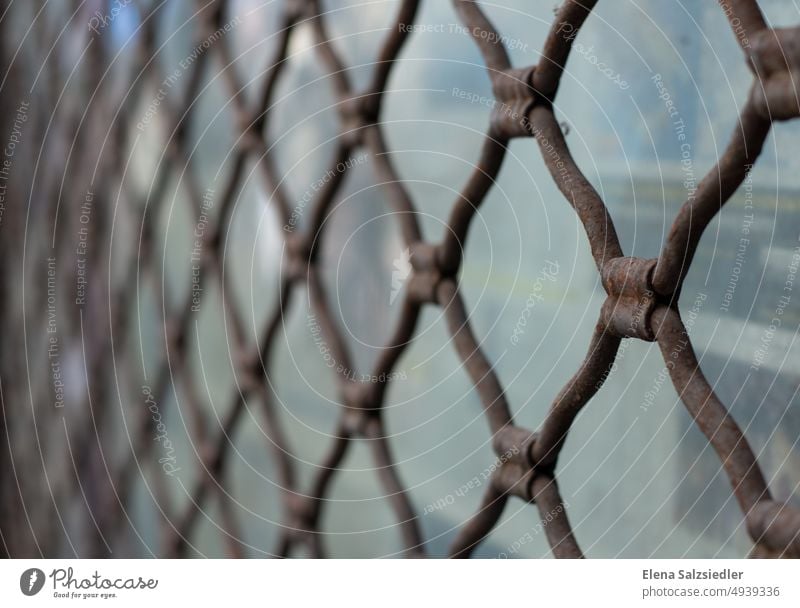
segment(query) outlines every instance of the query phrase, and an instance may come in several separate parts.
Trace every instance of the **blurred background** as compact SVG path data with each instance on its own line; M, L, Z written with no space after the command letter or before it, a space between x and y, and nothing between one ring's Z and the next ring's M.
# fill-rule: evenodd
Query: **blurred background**
M0 524L3 551L13 557L163 556L165 535L190 501L201 455L186 392L193 389L204 409L208 435L218 435L236 384L227 306L242 317L250 345L279 304L284 226L251 158L223 240L225 283L192 278L196 232L215 225L240 130L223 72L233 69L245 100L255 102L280 38L284 1L232 0L225 28L212 42L196 37L203 4L179 1L1 0L2 56L0 219L3 445L0 451ZM600 2L579 33L555 105L573 155L610 209L627 256L656 257L679 206L725 148L752 81L736 39L717 3L695 0ZM703 372L748 437L776 498L800 505L799 294L783 287L794 275L800 236L800 158L795 151L799 124L782 122L775 127L751 176L706 231L682 293L681 305ZM656 345L625 339L610 377L573 425L559 462L558 481L577 540L589 557L742 557L751 549L742 517L716 455L678 400ZM496 182L470 228L460 282L474 332L506 391L517 425L537 429L553 399L582 362L604 295L581 224L553 183L533 139L515 139ZM427 240L440 241L452 205L477 161L493 98L482 57L448 2L423 0L414 31L391 72L381 119L392 160L412 196ZM388 388L385 418L398 471L410 495L431 554L440 556L481 501L482 489L458 490L495 461L480 401L453 348L439 308L427 307ZM353 352L356 374L368 373L400 314L392 280L405 246L368 152L356 152L326 224L320 268L331 308ZM300 229L309 223L310 196L331 167L339 126L333 90L307 23L293 33L265 135ZM302 489L307 487L329 445L339 414L335 377L320 350L304 292L285 313L271 359L268 382ZM249 399L223 465L229 504L208 499L201 508L189 555L225 556L228 516L235 518L246 556L271 555L282 526L279 473L265 441L265 422L258 397ZM343 557L389 557L401 552L400 533L366 445L358 441L334 479L321 524L328 553ZM357 90L368 83L380 43L396 17L396 0L323 2L330 36ZM552 3L499 0L481 6L504 38L515 67L534 65L554 17ZM534 508L512 500L496 529L476 552L479 557L546 557L551 554ZM195 284L204 294L191 318L185 361L189 382L174 377L155 406L147 395L167 359L165 318L180 310ZM183 131L192 165L165 170L176 134L167 107L181 108L193 63L208 53ZM156 412L165 430L148 453L137 453L135 435L144 410ZM770 0L761 4L771 26L797 25L800 11L793 0ZM140 56L146 23L152 18L155 54ZM133 455L125 489L113 484ZM227 66L213 47L227 44L232 63ZM780 308L781 326L769 328Z

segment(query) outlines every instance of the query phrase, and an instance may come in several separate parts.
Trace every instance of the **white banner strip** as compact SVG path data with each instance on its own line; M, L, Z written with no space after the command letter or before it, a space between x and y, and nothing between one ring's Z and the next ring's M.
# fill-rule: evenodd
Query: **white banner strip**
M512 608L520 606L580 605L616 607L658 605L681 606L800 606L800 569L797 561L697 560L593 560L571 561L541 560L240 560L9 560L0 562L0 602L1 606L98 605L119 607L168 606L189 602L200 607L267 606L338 606L379 608L434 606Z

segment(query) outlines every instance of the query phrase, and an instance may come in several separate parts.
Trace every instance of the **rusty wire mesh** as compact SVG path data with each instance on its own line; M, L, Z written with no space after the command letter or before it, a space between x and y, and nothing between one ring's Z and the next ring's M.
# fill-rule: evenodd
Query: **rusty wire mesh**
M59 506L78 499L91 512L92 543L74 552L106 556L130 524L131 491L144 459L157 448L151 437L159 430L150 408L136 408L131 448L120 461L106 460L99 435L110 434L109 409L116 394L138 389L115 376L127 365L121 353L141 329L130 309L144 283L154 290L163 327L161 363L149 372L143 398L160 405L180 386L197 456L198 477L179 513L162 512L163 556L187 556L204 509L213 500L221 513L220 535L230 556L244 556L246 547L231 507L225 471L250 396L260 397L270 456L277 463L283 503L283 529L274 555L289 556L299 547L318 557L326 555L320 516L334 476L354 442L365 438L398 524L406 557L426 555L418 518L394 464L383 415L387 381L359 382L347 374L354 364L319 273L320 243L348 170L335 170L311 203L310 225L284 234L282 276L276 305L263 327L252 330L228 297L223 296L225 325L236 382L218 420L210 420L189 361L197 302L216 283L222 295L231 291L225 258L226 235L250 161L282 223L292 223L292 196L277 168L268 131L276 86L287 68L287 48L300 24L311 27L320 61L335 92L339 122L332 167L345 166L356 149L369 152L386 196L391 203L413 266L393 333L371 369L372 377L387 378L412 340L423 306L440 307L457 353L480 398L498 461L477 513L465 524L450 549L450 557L467 557L492 531L513 496L534 505L547 525L543 528L555 557L583 557L556 482L556 461L574 419L606 380L623 338L657 342L678 394L719 457L752 538L755 555L800 557L800 511L774 500L745 436L703 376L676 303L703 231L746 178L773 123L800 115L795 78L800 75L798 29L769 29L755 0L720 0L743 51L754 83L726 151L681 207L657 260L625 257L606 204L575 163L553 109L562 73L577 33L596 3L591 0L566 0L558 9L536 65L513 67L500 35L491 24L491 9L473 1L453 0L454 8L482 54L495 98L477 167L458 194L440 242L425 242L409 192L394 168L381 123L382 98L395 61L410 36L420 0L402 0L373 62L368 86L357 90L326 29L326 20L317 0L287 0L275 48L253 104L245 97L229 42L217 33L232 19L229 2L198 0L192 24L197 45L215 39L185 71L181 103L162 98L158 109L170 124L151 189L142 205L126 192L127 147L133 134L126 120L148 82L157 79L155 17L163 4L144 5L139 47L114 103L92 106L93 94L114 58L108 44L87 44L89 80L80 84L82 102L59 104L60 83L55 75L42 103L59 118L54 135L43 125L42 139L63 153L61 170L33 177L31 192L16 192L18 200L30 198L33 215L8 207L3 223L3 260L19 259L22 252L45 265L44 243L25 241L36 225L66 224L70 228L52 232L56 260L75 246L63 235L80 233L81 207L91 196L93 245L85 262L90 290L71 314L82 330L60 340L80 343L86 368L86 401L91 415L86 424L69 429L66 443L60 428L47 440L64 467L38 488L11 472L19 493L4 492L1 523L6 555L52 555L57 549L41 530L65 527ZM535 431L517 426L505 393L469 322L458 279L470 224L497 177L511 138L536 138L552 178L583 224L607 296L582 365L554 399L542 426ZM339 422L310 486L299 482L292 449L275 406L271 376L273 352L288 306L301 288L338 365ZM203 216L204 191L187 130L207 67L217 60L238 130L229 170L215 194L218 211L199 241L197 279L203 291L182 290L164 280L153 233L158 209L171 196L171 179L177 174L188 191L191 217ZM26 358L5 351L2 380L4 415L11 400L26 401L49 391L46 385L10 386L10 378L26 376ZM3 300L4 335L19 335L18 317L26 307ZM128 205L137 230L115 235L113 217L119 204ZM131 243L126 260L104 259L111 239L128 239ZM30 423L3 416L4 434L23 433ZM62 273L53 292L73 294L74 275ZM24 466L11 450L3 455L3 471L16 472ZM86 147L102 141L94 167L81 163ZM28 519L32 500L38 500L44 513L38 523ZM26 279L6 268L3 290ZM75 3L75 11L91 16L100 3ZM59 28L41 25L43 41L56 40ZM86 329L109 337L101 342L81 340ZM6 96L3 115L14 116L15 102ZM46 302L40 281L33 297ZM24 79L10 69L5 79ZM177 292L185 301L170 307Z

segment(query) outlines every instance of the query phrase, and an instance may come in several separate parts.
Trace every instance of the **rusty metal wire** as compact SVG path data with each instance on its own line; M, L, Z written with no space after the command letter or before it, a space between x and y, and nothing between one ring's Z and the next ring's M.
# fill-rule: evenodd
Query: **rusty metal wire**
M604 383L624 338L658 343L673 384L691 415L718 455L744 517L755 555L800 557L800 510L774 501L747 439L702 374L678 307L678 297L704 229L736 191L756 161L773 122L800 116L796 83L800 73L800 29L769 29L755 0L720 0L733 28L745 28L750 46L742 49L754 79L750 94L724 153L680 209L657 260L625 257L606 204L574 161L552 108L574 38L596 4L596 0L564 0L543 44L539 63L515 68L486 10L472 0L452 0L455 10L481 52L498 106L491 112L478 164L454 201L441 242L424 242L411 196L395 170L381 124L382 101L392 67L409 37L420 0L402 0L376 56L367 86L356 90L327 29L318 0L286 1L276 47L252 106L245 99L228 40L220 40L193 64L181 104L163 102L172 127L166 137L167 149L142 214L137 256L131 258L129 274L157 285L159 302L169 299L170 285L161 282L153 256L153 207L168 195L169 175L180 171L197 215L202 195L186 127L208 63L218 61L239 131L216 222L203 238L202 282L217 281L224 294L230 280L224 265L224 241L248 163L253 161L282 222L290 222L292 198L275 165L268 129L276 86L286 69L289 42L301 22L312 27L318 55L334 91L340 124L331 166L344 163L358 147L369 152L411 255L412 272L396 326L370 371L374 378L388 378L412 339L423 306L441 307L458 356L482 403L494 450L501 459L476 513L462 528L449 551L451 557L468 557L492 531L512 496L536 505L554 557L583 558L558 489L556 467L561 448L575 418ZM175 519L165 515L166 556L187 556L203 509L211 499L218 501L225 529L222 536L231 557L246 554L229 498L223 469L249 397L261 397L269 452L277 463L284 510L283 530L274 554L286 558L302 547L315 557L326 556L320 520L333 478L355 441L367 438L377 472L397 520L406 557L425 557L424 540L411 501L395 466L383 419L387 381L358 382L344 372L337 377L340 416L326 454L308 487L299 483L287 436L276 411L272 377L272 355L284 315L302 287L335 357L345 370L353 369L352 358L329 304L319 269L321 236L348 171L330 171L332 177L314 199L311 223L303 230L284 235L284 263L277 304L254 343L249 342L244 320L228 297L223 304L237 380L217 426L208 422L186 361L192 338L192 293L176 312L162 306L166 357L151 388L155 401L164 402L180 382L191 417L200 474L187 503ZM498 175L511 138L535 138L553 180L582 223L607 297L580 367L555 398L540 429L534 431L517 426L504 390L470 325L458 280L470 224ZM143 409L127 460L108 472L112 481L97 509L103 543L119 536L129 521L125 508L142 458L153 449L151 415ZM135 324L123 314L138 282L128 282L109 296L115 316L105 319L117 347L129 340ZM205 39L230 19L228 1L197 1L197 42ZM134 88L153 76L154 19L145 18ZM77 467L89 467L94 448L90 436L78 442ZM109 180L124 172L124 161L119 157L108 166ZM116 146L125 135L121 129L112 134ZM107 363L97 351L96 365ZM104 554L99 540L94 552Z

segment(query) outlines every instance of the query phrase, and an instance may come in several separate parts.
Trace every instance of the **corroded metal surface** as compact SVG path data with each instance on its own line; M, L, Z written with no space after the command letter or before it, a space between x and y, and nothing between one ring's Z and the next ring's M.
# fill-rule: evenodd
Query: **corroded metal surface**
M721 4L734 30L744 31L751 44L743 50L754 78L751 93L724 153L679 211L657 260L625 257L605 203L574 161L552 106L573 41L596 2L566 0L558 11L536 66L514 67L486 11L470 0L452 2L483 56L498 105L491 113L478 164L454 201L442 242L424 242L411 196L394 169L381 124L381 102L394 62L410 35L420 0L401 0L395 19L375 55L372 75L364 89L355 89L327 29L317 0L286 3L275 52L253 106L246 104L227 40L221 40L194 62L182 105L163 103L174 127L166 160L159 166L150 201L166 198L169 172L179 168L196 204L203 199L187 144L186 125L201 84L201 72L215 58L227 67L222 71L240 131L227 184L222 193L219 219L204 236L203 281L217 281L224 290L230 278L223 270L223 244L248 161L252 158L282 222L291 222L291 198L275 166L267 131L276 85L286 67L289 42L299 22L310 23L320 61L335 92L340 121L332 167L347 160L358 147L369 152L412 257L412 271L395 331L377 358L370 375L387 379L413 336L423 306L441 306L454 347L481 400L499 463L476 514L463 527L450 550L453 557L466 557L489 534L513 497L536 504L540 518L551 517L545 532L556 557L583 557L556 484L557 459L573 421L601 386L613 364L622 338L657 341L679 396L721 459L758 554L800 557L800 512L774 501L746 438L703 376L678 310L678 295L704 229L747 176L774 121L798 117L799 29L769 30L755 0L724 0ZM282 534L274 554L287 557L302 545L314 556L326 556L320 519L332 480L355 441L368 438L377 472L396 517L406 557L425 556L424 541L411 501L395 466L382 417L387 381L357 382L349 375L352 359L328 301L318 267L325 221L349 172L336 170L313 202L310 226L284 236L284 273L275 308L261 331L256 349L248 344L244 321L227 301L224 310L238 378L218 426L212 433L186 367L192 328L192 293L178 314L163 313L168 357L151 388L155 399L162 404L180 381L190 413L201 473L183 513L166 527L169 556L186 556L206 504L215 499L221 508L229 554L244 554L225 483L224 464L249 396L261 395L268 448L277 464L284 509ZM582 223L608 297L589 343L584 362L554 399L540 430L518 428L506 395L469 322L457 281L470 224L498 175L511 137L535 137L555 183ZM284 314L303 287L322 334L343 371L337 378L341 413L326 454L309 485L298 483L287 438L273 401L271 360ZM120 531L129 523L125 509L141 457L153 449L151 417L145 409L135 433L137 441L127 463L113 473L113 492L100 516L102 529ZM228 20L228 1L198 2L201 41ZM142 216L141 247L130 273L155 272L150 254L154 212ZM131 319L110 319L118 344L134 329ZM143 38L141 69L147 77L153 32ZM115 295L117 312L135 295L124 291Z

